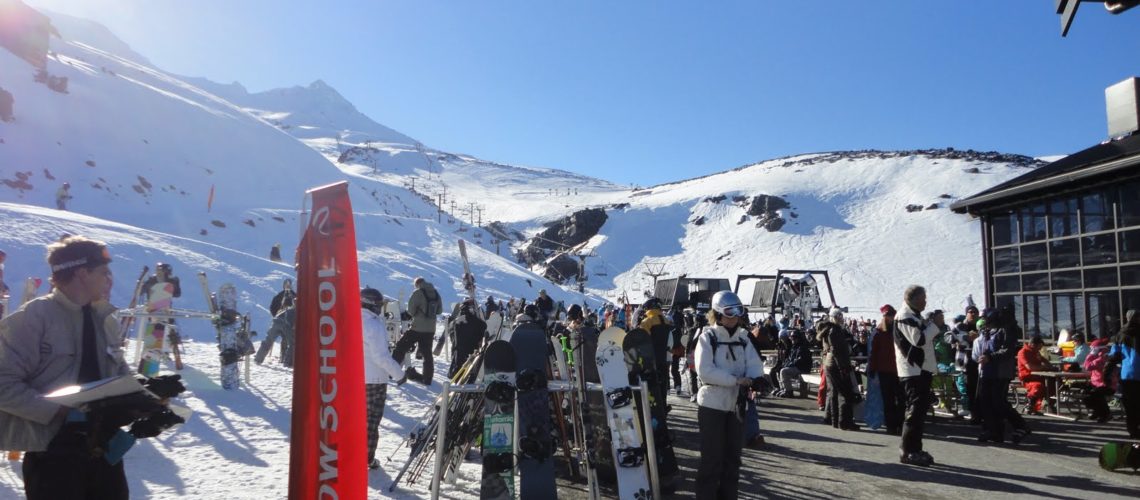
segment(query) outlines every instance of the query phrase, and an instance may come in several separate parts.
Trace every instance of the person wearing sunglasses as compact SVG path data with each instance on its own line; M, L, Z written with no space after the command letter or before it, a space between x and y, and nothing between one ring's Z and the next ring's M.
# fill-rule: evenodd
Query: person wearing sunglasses
M700 332L695 351L695 363L700 386L697 392L698 420L701 459L698 469L696 499L733 499L737 497L742 448L745 408L749 390L753 390L759 385L763 372L763 366L759 356L748 339L748 330L743 327L746 311L738 296L731 291L720 291L713 296L708 317L709 325Z

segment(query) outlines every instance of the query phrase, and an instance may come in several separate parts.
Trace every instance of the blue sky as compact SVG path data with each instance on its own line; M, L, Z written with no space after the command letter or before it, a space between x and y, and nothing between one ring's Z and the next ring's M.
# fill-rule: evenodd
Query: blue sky
M831 150L953 147L1047 156L1074 152L1106 139L1103 88L1140 72L1140 8L1113 17L1097 4L1084 4L1068 37L1062 40L1052 0L961 2L887 0L871 2L743 1L346 1L306 2L290 0L27 0L31 4L100 21L161 69L227 83L238 80L252 92L325 80L369 116L432 147L507 163L558 168L629 184L648 185L692 177L780 156Z

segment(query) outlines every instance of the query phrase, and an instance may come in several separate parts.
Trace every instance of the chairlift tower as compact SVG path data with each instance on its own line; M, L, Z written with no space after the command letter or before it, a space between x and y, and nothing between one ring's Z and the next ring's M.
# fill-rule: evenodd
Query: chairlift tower
M652 277L653 281L651 293L655 293L657 282L659 277L668 275L670 273L664 272L665 263L663 262L646 261L645 265L648 271L643 274Z

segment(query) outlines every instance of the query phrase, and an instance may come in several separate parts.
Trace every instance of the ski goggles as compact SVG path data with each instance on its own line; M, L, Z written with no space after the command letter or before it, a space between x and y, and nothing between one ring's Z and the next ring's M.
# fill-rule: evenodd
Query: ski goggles
M734 305L725 308L721 315L726 317L739 318L745 316L746 311L743 305Z

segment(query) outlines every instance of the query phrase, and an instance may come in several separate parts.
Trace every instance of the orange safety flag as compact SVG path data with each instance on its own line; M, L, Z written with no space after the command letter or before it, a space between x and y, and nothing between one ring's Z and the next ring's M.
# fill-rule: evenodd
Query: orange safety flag
M297 275L295 367L293 389L288 498L293 499L363 499L368 496L366 416L360 292L353 218L346 181L309 190L312 210L299 247L299 266Z

